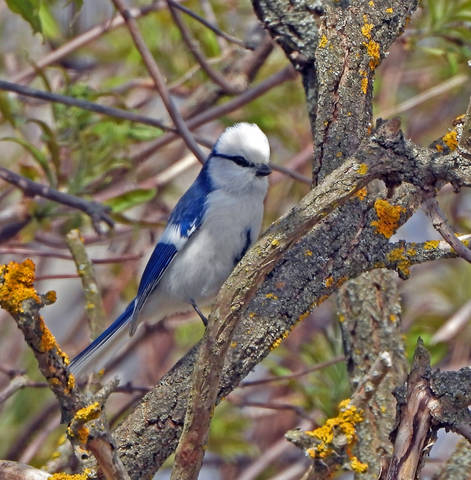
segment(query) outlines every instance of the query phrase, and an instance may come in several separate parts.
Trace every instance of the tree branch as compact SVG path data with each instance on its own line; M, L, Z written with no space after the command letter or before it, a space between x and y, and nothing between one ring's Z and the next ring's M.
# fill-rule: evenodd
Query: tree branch
M99 222L105 222L109 227L113 227L114 223L108 214L110 208L99 203L85 200L63 192L54 189L48 186L37 183L27 178L17 174L3 167L0 167L0 177L7 182L12 184L19 188L28 196L39 196L57 202L75 209L81 210L89 216L95 229L98 234L103 233Z
M234 308L237 313L238 321L234 334L234 347L229 348L225 359L217 399L224 397L284 338L297 322L305 318L310 311L347 280L372 269L387 265L407 276L410 265L439 258L456 256L444 242L428 242L412 245L402 242L391 244L388 237L377 228L384 224L393 227L391 233L408 219L423 200L423 192L440 187L443 183L451 180L458 185L471 184L471 166L455 152L447 155L438 155L431 149L418 147L404 139L395 121L384 124L364 141L355 154L310 192L285 216L272 225L238 265L219 293L218 310ZM133 479L150 477L175 447L179 436L190 388L190 379L199 346L195 346L161 381L140 403L114 432L120 440L120 454ZM381 208L375 209L378 199L365 197L360 190L376 177L403 183L392 200L400 209L400 216L385 217ZM157 438L149 424L156 425L159 433ZM351 205L360 211L353 217L351 213Z
M147 47L140 33L136 22L125 5L122 0L112 0L117 9L123 17L127 25L132 38L136 47L139 52L148 71L175 126L189 149L201 163L204 163L205 157L199 148L192 135L188 127L181 116L172 99L165 84L165 80L158 67L151 53Z

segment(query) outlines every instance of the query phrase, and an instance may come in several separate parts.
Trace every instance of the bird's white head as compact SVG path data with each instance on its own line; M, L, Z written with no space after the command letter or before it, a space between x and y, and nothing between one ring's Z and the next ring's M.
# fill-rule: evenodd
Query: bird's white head
M238 123L226 129L219 137L209 158L209 170L212 180L217 187L240 192L254 190L265 194L268 185L267 176L272 172L268 165L270 154L270 149L267 137L256 124Z

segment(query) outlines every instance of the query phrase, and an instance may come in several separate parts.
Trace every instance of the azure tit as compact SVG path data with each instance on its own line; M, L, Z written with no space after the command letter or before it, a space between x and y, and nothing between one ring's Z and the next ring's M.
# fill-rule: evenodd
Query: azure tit
M194 309L206 324L206 319L199 308L211 302L230 273L259 235L263 213L263 202L267 192L268 184L270 148L267 138L256 124L238 123L226 129L219 137L196 179L179 201L170 215L168 223L149 259L141 278L137 294L124 311L101 335L73 359L70 365L70 371L75 374L85 371L92 365L95 370L103 364L105 355L115 352L114 346L118 338L125 338L122 332L134 333L141 317L148 317L157 322L171 314Z

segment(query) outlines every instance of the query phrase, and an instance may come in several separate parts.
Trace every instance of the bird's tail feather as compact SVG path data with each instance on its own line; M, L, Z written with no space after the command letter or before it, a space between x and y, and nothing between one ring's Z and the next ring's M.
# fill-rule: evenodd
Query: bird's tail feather
M95 371L99 365L95 361L114 341L118 337L118 333L121 332L131 319L134 309L134 301L132 301L121 315L101 334L91 343L72 360L69 366L69 371L76 376L86 369L93 360Z

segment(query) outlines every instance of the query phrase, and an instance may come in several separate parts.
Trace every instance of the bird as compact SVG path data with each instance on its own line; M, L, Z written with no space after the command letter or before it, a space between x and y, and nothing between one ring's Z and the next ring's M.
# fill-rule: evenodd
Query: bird
M148 316L154 321L159 321L172 314L195 310L206 326L208 321L199 308L211 303L222 285L237 264L259 236L264 212L264 201L268 188L270 148L267 137L257 125L243 122L226 128L217 140L193 183L176 204L142 274L136 295L119 317L101 334L70 362L69 371L75 375L82 375L104 363L97 360L109 352L113 355L115 342L128 328L129 335L133 335L141 317Z

